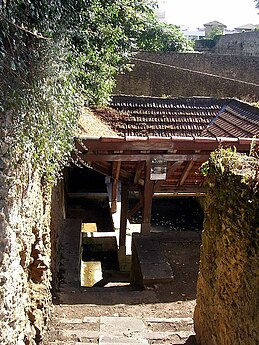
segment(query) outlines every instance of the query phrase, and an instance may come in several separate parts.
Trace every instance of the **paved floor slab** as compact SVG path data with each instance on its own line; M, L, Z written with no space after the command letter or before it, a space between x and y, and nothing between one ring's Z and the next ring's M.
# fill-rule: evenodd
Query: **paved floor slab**
M145 337L145 326L142 320L134 318L128 317L101 317L100 324L100 330L99 345L104 345L117 344L115 345L131 344L148 345L148 341Z

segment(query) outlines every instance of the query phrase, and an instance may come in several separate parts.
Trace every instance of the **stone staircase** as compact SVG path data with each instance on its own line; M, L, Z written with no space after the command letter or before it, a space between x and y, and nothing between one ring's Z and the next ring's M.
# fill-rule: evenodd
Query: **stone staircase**
M91 345L95 344L104 345L130 345L147 345L151 344L156 345L177 345L184 344L193 345L195 344L192 318L148 318L118 317L105 316L95 317L70 318L63 317L55 319L56 326L52 328L48 338L44 344L53 345Z

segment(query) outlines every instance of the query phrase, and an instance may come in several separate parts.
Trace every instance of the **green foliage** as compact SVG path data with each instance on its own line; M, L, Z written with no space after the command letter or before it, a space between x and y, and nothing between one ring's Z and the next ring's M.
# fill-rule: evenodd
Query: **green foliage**
M252 144L249 156L242 154L238 153L235 148L220 148L211 153L209 160L202 165L201 169L202 173L206 176L210 176L215 175L219 179L228 177L233 180L233 176L237 175L241 177L241 181L246 184L253 188L256 185L258 189L259 177L259 161L258 157L257 148Z
M158 21L153 12L147 14L142 25L140 26L139 31L137 35L137 39L136 50L145 51L166 51L183 52L194 51L191 45L186 39L177 26Z
M53 180L62 166L66 163L73 146L73 139L81 107L85 104L105 104L108 100L115 83L115 75L127 67L129 52L141 49L164 50L185 50L186 44L175 27L158 23L153 12L155 2L146 0L53 0L13 0L0 2L0 111L3 118L7 116L8 120L4 125L5 136L4 140L9 145L14 167L23 159L30 159L35 167L40 167L43 176L47 176L48 180Z
M215 26L214 28L213 26L208 34L208 38L213 39L216 37L214 36L218 36L223 35L223 29L221 27Z

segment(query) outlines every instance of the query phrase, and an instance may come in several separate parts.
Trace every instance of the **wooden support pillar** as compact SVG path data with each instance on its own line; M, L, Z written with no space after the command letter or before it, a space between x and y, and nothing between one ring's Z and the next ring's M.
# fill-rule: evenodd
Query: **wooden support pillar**
M121 207L120 224L119 243L119 250L120 254L125 254L126 256L126 232L127 226L128 206L128 185L124 184L122 184L121 189Z
M152 203L152 199L154 187L154 181L150 181L151 167L151 160L147 160L146 162L145 171L145 179L144 190L143 217L142 215L141 234L144 235L149 235L150 233L151 227L151 223Z
M118 184L118 180L112 180L112 185L111 202L111 211L112 213L116 213L117 211L117 196Z
M116 213L117 209L117 200L118 182L120 172L121 162L113 162L112 171L112 176L113 180L112 181L112 193L111 200L112 198L111 207L111 211L112 213Z

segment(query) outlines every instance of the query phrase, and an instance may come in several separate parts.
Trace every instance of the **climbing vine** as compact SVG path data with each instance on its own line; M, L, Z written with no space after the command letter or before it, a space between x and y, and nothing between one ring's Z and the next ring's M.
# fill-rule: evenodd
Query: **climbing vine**
M108 100L115 83L115 75L126 68L129 52L140 49L140 38L148 21L154 21L154 12L155 2L146 0L73 0L14 0L10 1L2 0L0 6L0 111L3 121L2 141L9 147L8 154L12 156L12 167L18 166L22 160L29 160L50 181L54 181L60 169L67 161L73 146L73 139L80 110L84 104L105 104ZM181 50L183 46L176 36L175 50Z
M259 188L259 165L258 146L253 145L252 143L249 155L242 154L237 152L235 147L233 148L219 148L211 153L209 160L202 165L201 170L204 176L217 176L220 184L220 179L224 178L224 179L228 178L232 179L235 174L242 177L241 182L247 184L251 188Z

